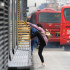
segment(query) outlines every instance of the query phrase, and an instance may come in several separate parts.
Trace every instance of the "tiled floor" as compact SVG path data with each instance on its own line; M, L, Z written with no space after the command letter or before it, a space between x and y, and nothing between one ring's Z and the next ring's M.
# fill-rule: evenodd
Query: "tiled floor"
M8 66L11 67L26 67L30 66L30 61L29 63L30 60L29 55L29 51L19 50L17 50L12 60L12 61L9 62Z

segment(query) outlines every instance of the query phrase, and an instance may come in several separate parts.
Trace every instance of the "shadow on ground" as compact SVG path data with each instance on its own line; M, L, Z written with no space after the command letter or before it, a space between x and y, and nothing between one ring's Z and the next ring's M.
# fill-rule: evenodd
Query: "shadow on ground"
M61 43L58 42L54 43L56 42L48 42L47 46L45 47L48 48L62 48L63 46L59 44Z

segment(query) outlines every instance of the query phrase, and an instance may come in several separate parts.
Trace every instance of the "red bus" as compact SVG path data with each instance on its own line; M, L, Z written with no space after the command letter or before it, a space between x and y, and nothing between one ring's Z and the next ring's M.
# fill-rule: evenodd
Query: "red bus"
M32 24L33 23L39 24L38 23L42 24L44 28L49 30L52 35L51 40L50 38L49 42L60 42L60 30L61 16L61 12L60 11L56 11L53 9L46 8L44 9L36 11L38 12L33 13L32 17L33 16L32 18L33 20Z
M70 45L70 6L63 6L61 10L61 22L60 35L60 44L63 45L67 45L64 47L68 47L66 46Z

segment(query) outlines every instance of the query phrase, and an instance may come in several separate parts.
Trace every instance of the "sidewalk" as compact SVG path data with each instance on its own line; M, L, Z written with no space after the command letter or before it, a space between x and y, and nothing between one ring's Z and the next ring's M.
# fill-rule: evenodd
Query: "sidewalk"
M41 62L38 55L38 49L35 49L34 47L33 58L34 66L34 70L47 70L47 67L46 66L44 67L41 66Z
M48 48L45 48L43 52L44 57L46 65L47 66L43 67L41 66L41 62L38 55L38 50L36 49L34 49L33 56L34 66L34 70L70 70L70 52L66 51L49 51L45 50Z

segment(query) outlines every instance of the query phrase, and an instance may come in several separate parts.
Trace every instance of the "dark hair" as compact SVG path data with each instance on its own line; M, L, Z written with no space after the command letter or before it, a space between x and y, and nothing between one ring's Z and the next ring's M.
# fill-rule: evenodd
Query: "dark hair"
M44 27L40 24L37 24L37 26L41 27L42 28Z
M42 25L40 24L38 24L36 25L44 29Z

